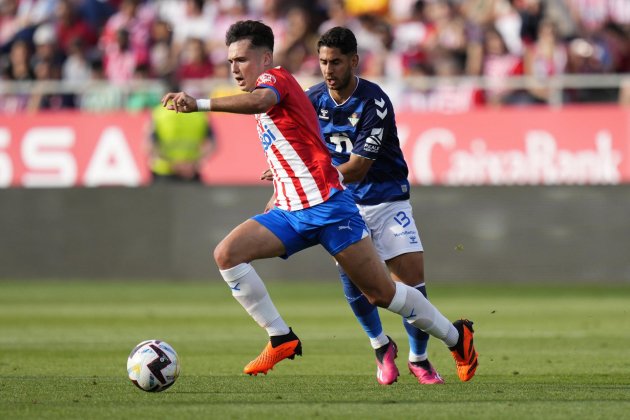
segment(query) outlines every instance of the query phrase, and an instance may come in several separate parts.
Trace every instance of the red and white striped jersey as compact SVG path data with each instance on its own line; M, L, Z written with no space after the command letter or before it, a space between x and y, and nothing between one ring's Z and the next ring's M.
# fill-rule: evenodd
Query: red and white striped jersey
M286 70L279 66L262 73L257 80L257 88L268 88L273 90L277 96L277 103L265 113L256 114L258 134L267 158L268 165L272 171L276 198L275 206L281 209L291 211L304 209L326 201L334 190L343 190L340 173L333 165L329 152L321 136L319 124L314 109L305 93L293 76Z

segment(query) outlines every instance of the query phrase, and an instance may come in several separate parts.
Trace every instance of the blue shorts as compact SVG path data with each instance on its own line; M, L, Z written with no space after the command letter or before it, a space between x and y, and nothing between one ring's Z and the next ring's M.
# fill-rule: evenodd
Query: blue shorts
M275 208L266 213L257 215L251 218L267 228L283 242L286 253L280 257L286 259L291 255L315 245L320 244L327 250L330 255L335 255L354 243L358 242L369 234L366 226L350 194L345 191L339 191L326 201L315 206L302 210L288 211Z

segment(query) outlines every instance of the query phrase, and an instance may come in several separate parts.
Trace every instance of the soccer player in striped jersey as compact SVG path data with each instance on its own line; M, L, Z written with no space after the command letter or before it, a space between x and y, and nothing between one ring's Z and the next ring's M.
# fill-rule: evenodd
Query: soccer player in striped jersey
M214 249L214 258L222 276L229 286L234 297L257 323L268 332L270 339L260 355L245 366L244 372L251 375L268 372L278 362L302 354L302 343L280 315L272 301L263 282L251 264L255 260L274 257L284 258L319 243L329 252L371 303L401 315L417 327L440 339L457 355L456 364L459 375L466 374L467 380L473 377L477 364L477 354L474 348L472 328L462 327L462 319L452 324L416 289L390 279L378 255L351 195L342 185L340 173L333 165L330 154L321 136L316 114L308 98L292 75L284 69L273 66L274 35L270 28L260 21L238 21L227 30L228 59L233 77L244 94L210 99L196 99L184 92L169 92L162 99L162 105L176 112L212 111L255 115L259 137L272 174L276 199L272 210L252 217L232 230Z
M354 75L359 61L356 38L350 29L335 27L323 34L318 43L319 62L324 81L308 89L307 93L317 113L322 133L333 158L333 163L342 174L369 229L376 248L394 279L417 289L426 297L422 242L412 214L407 166L399 142L393 106L389 98L379 86ZM378 383L389 385L396 381L399 373L394 361L397 355L397 344L384 333L377 310L350 280L343 269L338 267L346 297L357 319L366 332L376 353ZM429 335L403 319L410 345L408 368L421 384L443 384L443 380L428 360L427 349Z

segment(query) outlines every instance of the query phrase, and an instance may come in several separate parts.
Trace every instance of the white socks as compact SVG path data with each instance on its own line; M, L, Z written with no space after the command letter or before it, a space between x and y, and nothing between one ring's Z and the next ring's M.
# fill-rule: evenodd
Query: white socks
M243 263L229 269L219 271L232 291L234 297L248 313L261 327L265 328L269 336L275 336L288 334L290 330L275 307L270 297L264 284L252 266L246 263Z
M387 309L404 317L406 321L431 335L444 341L448 347L452 347L456 345L459 334L453 324L438 311L423 295L420 291L411 287L395 281L396 291L391 303Z
M389 343L389 339L382 331L377 337L373 338L368 338L370 339L370 343L373 349L377 349Z

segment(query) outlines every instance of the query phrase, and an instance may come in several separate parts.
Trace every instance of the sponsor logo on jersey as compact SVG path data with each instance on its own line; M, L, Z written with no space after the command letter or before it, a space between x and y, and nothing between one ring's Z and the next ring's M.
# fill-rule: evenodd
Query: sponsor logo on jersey
M394 237L399 237L403 236L411 238L415 238L412 240L416 240L416 238L417 232L415 231L405 230L405 231L394 233Z
M323 120L328 120L331 118L328 116L329 112L327 109L321 108L320 111L319 118Z
M259 76L257 80L257 84L260 84L273 85L276 83L276 79L272 74L266 73L264 73Z
M375 128L371 130L371 134L366 140L363 149L368 152L377 153L379 150L382 143L383 129L381 128Z
M259 138L263 147L264 151L266 151L276 139L276 138L271 129L267 124L259 124L257 127Z
M360 115L356 113L353 113L348 119L352 126L354 127L359 121Z

